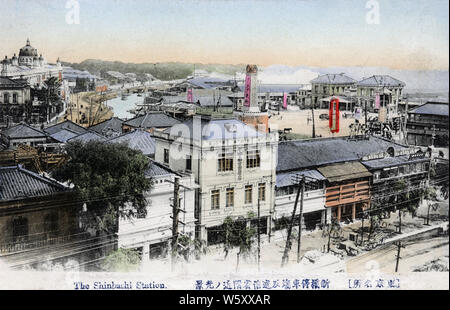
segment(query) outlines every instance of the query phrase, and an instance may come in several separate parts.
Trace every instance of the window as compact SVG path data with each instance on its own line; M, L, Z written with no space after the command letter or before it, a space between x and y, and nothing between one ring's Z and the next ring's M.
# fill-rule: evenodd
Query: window
M211 193L211 209L214 210L219 209L220 205L220 191L218 190L212 190Z
M234 188L227 188L226 193L226 207L233 207L234 205Z
M13 100L13 104L14 102L16 105L17 101L17 97L18 99L17 93L13 93L13 98L12 96Z
M231 153L225 153L224 151L219 155L218 162L218 171L221 172L229 171L233 171L233 154Z
M168 164L169 162L169 151L168 149L164 149L164 163Z
M245 204L249 204L252 203L252 185L246 185L245 188Z
M265 201L265 189L266 191L265 183L260 183L258 189L258 197L259 201Z
M253 168L260 167L260 157L259 150L254 150L252 151L247 151L247 168Z
M191 155L187 155L186 158L186 170L187 170L191 171L192 169L192 157Z
M13 240L16 242L26 241L28 238L28 219L20 216L20 217L14 219L13 222Z

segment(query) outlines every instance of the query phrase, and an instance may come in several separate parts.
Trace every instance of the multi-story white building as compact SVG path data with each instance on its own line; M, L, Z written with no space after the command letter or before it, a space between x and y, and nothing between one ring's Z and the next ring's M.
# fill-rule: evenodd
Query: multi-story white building
M270 229L276 179L275 170L277 161L278 133L269 133L258 131L252 126L235 119L216 119L196 117L184 123L175 125L171 128L161 132L153 132L156 143L155 161L165 164L177 172L192 173L198 186L196 201L196 212L197 224L196 237L206 241L210 244L220 243L223 239L223 230L221 226L225 218L229 216L233 218L241 217L249 218L250 212L257 216L259 204L261 233L265 233Z
M171 217L173 208L174 186L175 178L179 178L180 189L179 194L180 202L179 206L182 212L179 212L179 219L183 224L179 223L179 232L185 235L194 237L195 227L194 209L195 203L195 190L198 186L195 183L194 176L175 172L167 167L152 161L150 168L146 172L146 176L152 178L153 182L153 187L150 192L146 194L147 203L147 215L141 218L127 219L119 219L118 244L119 247L136 249L140 252L143 262L147 261L151 258L161 258L167 255L172 235L172 225L173 221Z
M15 53L11 59L8 59L7 55L2 62L2 68L0 74L0 76L13 79L24 79L32 86L38 86L47 79L51 77L57 77L62 80L62 68L60 60L57 60L56 64L48 64L42 54L38 55L37 49L30 45L30 40L28 39L25 46L20 49L18 58Z

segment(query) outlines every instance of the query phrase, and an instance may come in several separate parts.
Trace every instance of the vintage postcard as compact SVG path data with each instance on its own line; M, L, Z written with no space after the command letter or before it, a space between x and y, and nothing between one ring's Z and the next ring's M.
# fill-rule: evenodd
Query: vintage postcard
M271 304L271 292L294 294L306 291L358 290L449 290L449 1L441 0L93 0L0 0L0 290L108 290L183 291L175 303L213 308L221 304ZM209 299L209 293L220 291L224 299ZM247 292L243 295L232 295L236 290Z

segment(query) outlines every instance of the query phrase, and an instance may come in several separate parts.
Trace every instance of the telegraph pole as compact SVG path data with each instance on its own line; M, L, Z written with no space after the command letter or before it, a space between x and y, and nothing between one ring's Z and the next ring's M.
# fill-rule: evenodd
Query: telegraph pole
M405 246L402 246L401 241L399 241L395 243L397 247L396 264L395 268L395 272L398 272L398 268L400 257L401 259L400 255L400 252L401 248Z
M173 212L172 219L173 220L172 227L171 253L171 260L172 272L174 269L175 262L177 255L178 232L178 228L179 198L179 178L177 177L175 178L174 187L174 196L172 208Z
M300 261L300 256L301 240L302 224L303 210L304 200L305 182L305 178L306 177L302 176L301 185L301 197L300 204L299 223L298 239L297 254L297 263L301 262Z
M299 187L297 193L293 210L290 223L288 227L286 244L285 246L284 253L283 253L281 266L283 267L287 262L288 258L288 254L290 247L290 241L292 230L292 228L295 216L297 206L299 198L301 191L301 187Z
M258 249L257 247L258 252L257 256L258 264L258 273L260 270L260 201L259 192L258 195L258 201L257 218L258 218L257 225L257 235Z
M315 138L315 124L314 111L314 107L312 97L311 99L311 103L312 119L312 126L313 124L312 133L312 138Z

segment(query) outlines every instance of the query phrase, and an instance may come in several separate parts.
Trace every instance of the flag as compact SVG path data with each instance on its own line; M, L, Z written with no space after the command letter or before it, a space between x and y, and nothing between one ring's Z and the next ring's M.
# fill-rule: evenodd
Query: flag
M187 91L187 101L192 103L193 101L193 97L192 88L189 88Z
M287 93L284 93L283 96L283 108L286 109L287 109Z
M380 97L379 93L376 94L375 103L375 108L378 109L380 108Z

